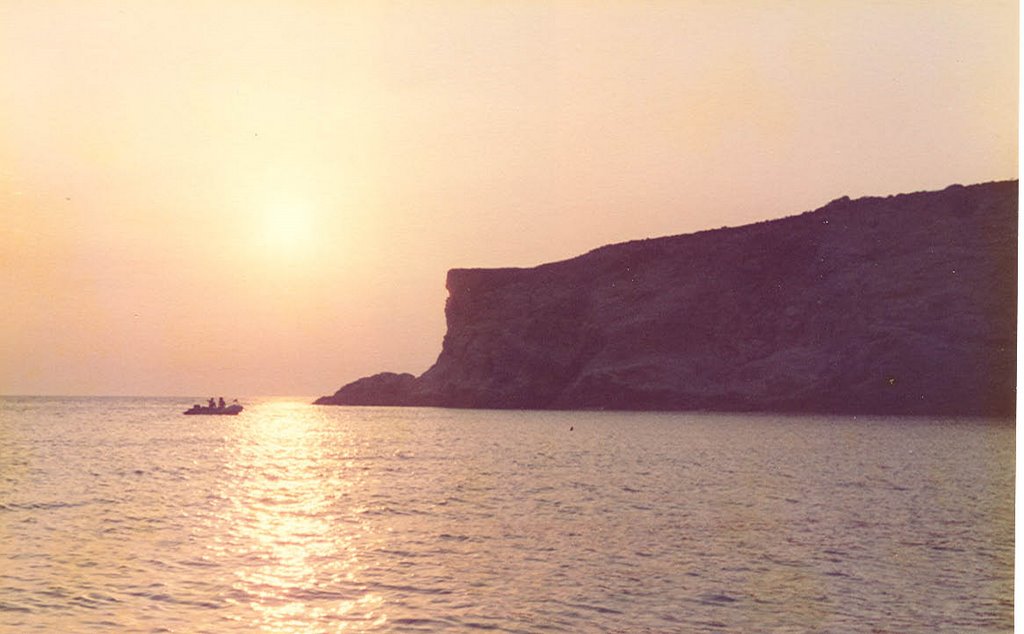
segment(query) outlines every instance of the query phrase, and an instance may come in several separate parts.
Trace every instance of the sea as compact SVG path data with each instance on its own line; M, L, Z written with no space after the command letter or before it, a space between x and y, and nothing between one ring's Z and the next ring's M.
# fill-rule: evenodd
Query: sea
M687 413L501 411L316 406L295 398L240 399L246 410L236 417L182 416L182 411L205 398L95 398L3 397L0 401L0 631L5 632L747 632L1011 632L1013 628L1015 422L1011 421Z

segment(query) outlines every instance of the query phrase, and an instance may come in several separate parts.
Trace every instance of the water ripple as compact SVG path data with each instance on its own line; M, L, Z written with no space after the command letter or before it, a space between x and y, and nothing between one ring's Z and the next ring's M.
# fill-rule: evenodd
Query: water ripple
M0 403L0 535L0 630L121 632L388 631L608 632L1013 631L1013 425L942 422L649 414L449 411L424 409L320 408L290 401L255 401L235 420L190 420L174 400L24 400Z

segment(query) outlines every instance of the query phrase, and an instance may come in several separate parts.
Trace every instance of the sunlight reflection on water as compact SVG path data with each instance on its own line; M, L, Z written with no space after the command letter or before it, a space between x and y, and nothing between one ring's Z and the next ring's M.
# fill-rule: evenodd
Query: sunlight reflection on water
M344 508L349 493L366 476L354 467L350 452L325 449L317 411L300 402L272 402L256 411L260 414L235 426L236 445L228 449L229 457L219 495L230 502L213 533L227 536L216 557L239 562L232 588L236 591L229 602L248 606L257 614L253 622L264 632L306 632L311 623L326 624L341 619L351 630L351 619L357 607L360 621L379 626L387 620L381 611L382 597L361 587L359 576L365 565L360 562L358 544L372 540L370 524ZM331 449L348 446L346 437L333 434Z

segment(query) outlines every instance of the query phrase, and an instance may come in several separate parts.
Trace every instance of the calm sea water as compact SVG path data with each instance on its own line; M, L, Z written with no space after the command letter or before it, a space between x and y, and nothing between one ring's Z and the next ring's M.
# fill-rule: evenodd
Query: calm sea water
M674 414L512 412L316 407L294 400L252 399L239 417L184 417L188 399L0 398L0 630L15 632L303 632L417 631L584 632L992 632L1012 631L1014 426L1009 422Z

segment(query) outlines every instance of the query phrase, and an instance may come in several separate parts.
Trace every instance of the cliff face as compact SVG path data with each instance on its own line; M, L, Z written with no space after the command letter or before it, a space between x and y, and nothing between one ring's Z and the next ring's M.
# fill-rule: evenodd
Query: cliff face
M455 269L448 274L447 331L438 362L420 377L386 373L355 382L317 403L498 408L732 410L943 415L1013 415L1015 383L1017 183L1013 181L880 198L839 199L813 212L754 225L607 246L573 259L526 269Z

